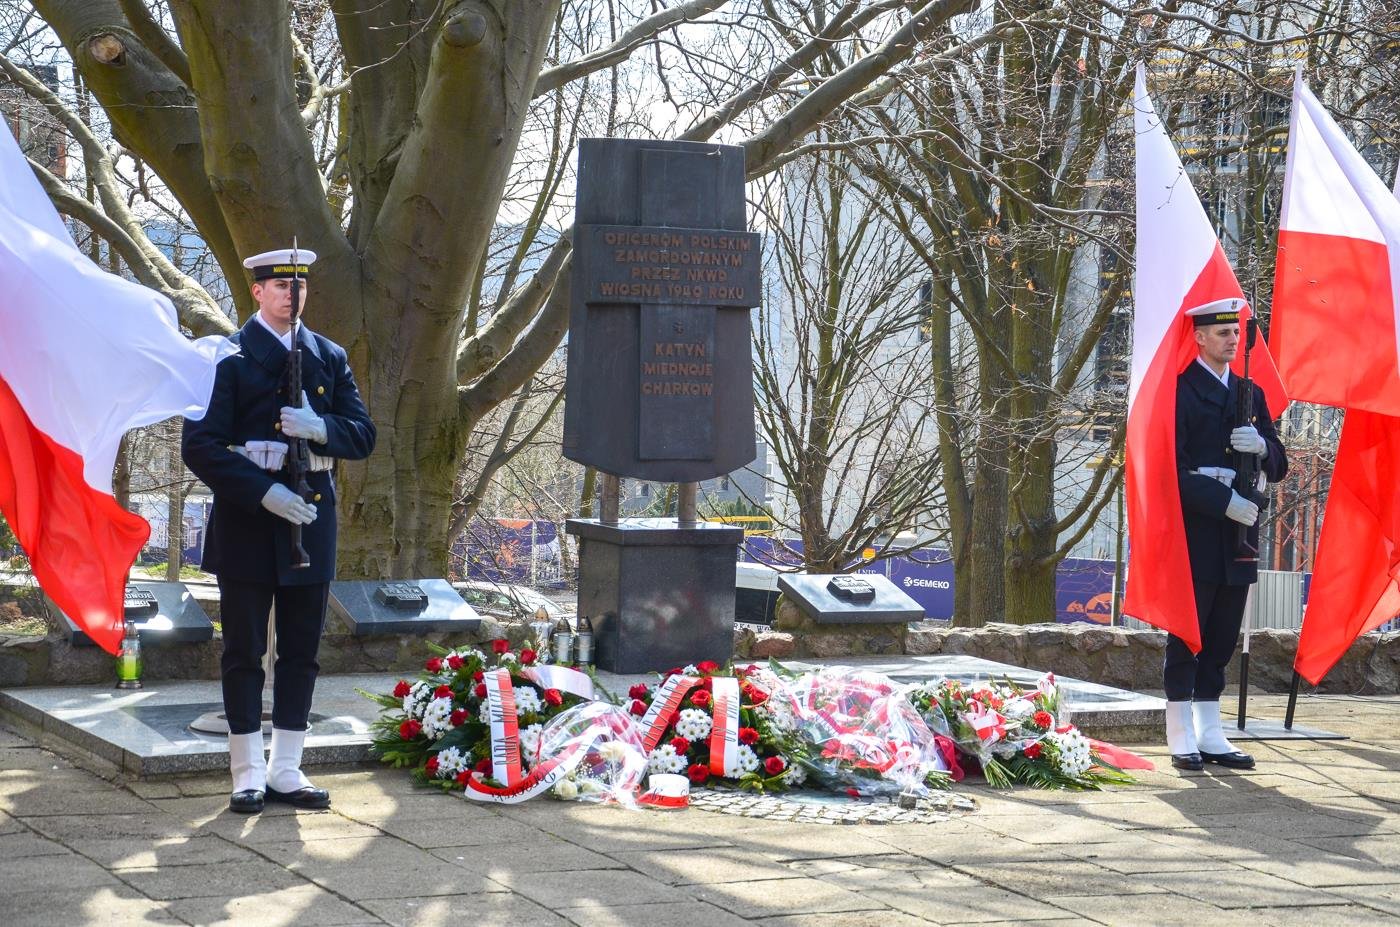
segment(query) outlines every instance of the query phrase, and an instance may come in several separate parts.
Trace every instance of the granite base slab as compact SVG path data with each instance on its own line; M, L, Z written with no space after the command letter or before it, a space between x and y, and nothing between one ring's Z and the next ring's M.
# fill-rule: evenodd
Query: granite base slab
M120 691L108 686L48 687L0 690L0 716L45 740L55 740L128 776L147 778L227 769L228 759L226 738L192 732L187 725L201 714L221 708L220 683L212 681L159 682L139 691ZM378 715L378 706L357 691L390 692L399 675L361 674L324 676L318 681L304 757L306 766L369 762L370 725ZM1074 722L1091 736L1118 743L1160 742L1165 705L1163 699L1064 677L1058 678ZM900 682L914 683L945 676L968 682L1005 678L1029 688L1041 675L1034 671L963 655L854 658L784 663L797 672L821 666L849 666L884 674ZM656 675L597 672L599 686L621 699L635 682L656 680Z

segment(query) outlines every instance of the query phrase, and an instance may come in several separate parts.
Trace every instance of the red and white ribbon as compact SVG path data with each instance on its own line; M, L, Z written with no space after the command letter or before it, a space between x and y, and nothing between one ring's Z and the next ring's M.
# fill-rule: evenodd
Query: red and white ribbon
M670 719L678 709L689 691L701 682L700 677L672 674L659 686L647 711L642 717L640 725L644 733L644 751L648 754L656 748L669 725ZM737 695L737 680L732 680L735 684Z
M510 787L518 785L523 779L516 705L509 670L504 668L491 671L484 676L491 741L492 772L494 777Z
M485 784L478 774L474 773L466 786L465 793L467 798L478 801L502 804L514 804L522 802L546 791L576 768L586 755L587 739L571 746L560 754L538 765L514 785L502 788Z
M740 694L738 680L733 677L712 677L713 721L709 744L711 773L718 776L734 778L740 776L738 731L739 725Z
M523 669L521 674L544 689L555 689L591 701L597 699L592 678L585 673L568 667L552 665L539 665Z

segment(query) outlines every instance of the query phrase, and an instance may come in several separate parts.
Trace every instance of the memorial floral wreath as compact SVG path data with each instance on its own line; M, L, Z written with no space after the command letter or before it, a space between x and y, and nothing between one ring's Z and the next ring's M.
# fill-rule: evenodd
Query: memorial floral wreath
M801 762L806 758L805 746L779 711L772 710L769 691L761 685L756 675L757 667L723 667L711 660L667 671L656 684L638 683L628 690L628 709L638 719L647 752L648 772L686 775L694 786L717 780L755 791L780 791L800 785L807 776Z
M586 696L547 685L552 668L539 663L536 650L525 648L513 652L508 640L491 641L491 657L476 649L448 649L429 643L433 656L427 660L416 681L399 680L391 694L361 692L385 709L371 727L371 752L395 768L410 767L415 780L457 792L467 784L474 770L493 782L489 728L486 716L487 672L508 669L518 718L521 753L527 763L535 755L543 726L552 718L570 707L589 700Z
M1111 745L1090 739L1067 721L1068 711L1063 708L1059 688L1053 673L1046 673L1033 691L1024 690L1010 681L970 685L951 679L934 680L908 691L907 698L934 731L955 743L959 765L952 773L955 780L961 779L965 771L981 771L991 787L1004 788L1017 783L1048 789L1095 790L1107 784L1129 784L1135 780L1115 763L1133 763L1143 769L1138 758Z

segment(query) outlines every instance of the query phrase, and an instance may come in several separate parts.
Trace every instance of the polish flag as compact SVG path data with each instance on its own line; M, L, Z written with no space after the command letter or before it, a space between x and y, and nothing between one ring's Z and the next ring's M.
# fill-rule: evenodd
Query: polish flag
M1295 664L1298 673L1316 686L1360 635L1400 614L1400 416L1400 367L1397 363L1397 289L1400 248L1400 202L1371 169L1298 75L1295 82L1276 272L1273 333L1284 379L1294 397L1347 408L1329 492Z
M1131 543L1124 613L1178 636L1197 653L1201 646L1177 476L1175 422L1177 376L1198 356L1191 322L1185 311L1219 299L1244 296L1193 187L1147 93L1144 70L1138 66L1135 95L1137 260L1133 290L1134 326L1126 449L1126 506ZM1266 345L1261 337L1251 354L1251 377L1263 388L1271 417L1280 415L1287 401ZM1237 375L1243 373L1243 349L1232 366ZM1246 306L1241 321L1252 311Z
M177 415L201 418L210 396L217 362L238 350L227 338L214 336L191 342L180 334L173 305L155 292L102 271L77 248L10 133L0 127L0 509L27 554L41 587L97 644L115 653L122 631L124 589L129 570L151 531L145 520L120 508L112 494L112 475L119 442L126 431Z
M1396 311L1400 297L1400 202L1378 177L1297 74L1295 80L1276 267L1271 339L1289 395L1294 399L1400 416L1400 370Z

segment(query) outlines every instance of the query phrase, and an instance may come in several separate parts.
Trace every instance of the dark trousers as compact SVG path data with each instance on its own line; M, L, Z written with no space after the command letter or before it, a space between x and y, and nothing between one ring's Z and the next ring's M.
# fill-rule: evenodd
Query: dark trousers
M220 610L224 648L221 662L223 702L231 734L243 734L261 731L262 695L265 679L262 661L267 648L268 614L275 600L276 634L272 718L274 727L292 731L306 731L318 666L317 655L326 612L329 583L293 586L220 580L221 605Z
M1185 643L1174 635L1168 635L1162 683L1168 701L1200 700L1204 701L1218 700L1224 688L1226 668L1234 653L1242 624L1249 586L1206 583L1195 585L1195 596L1203 649L1194 655Z

